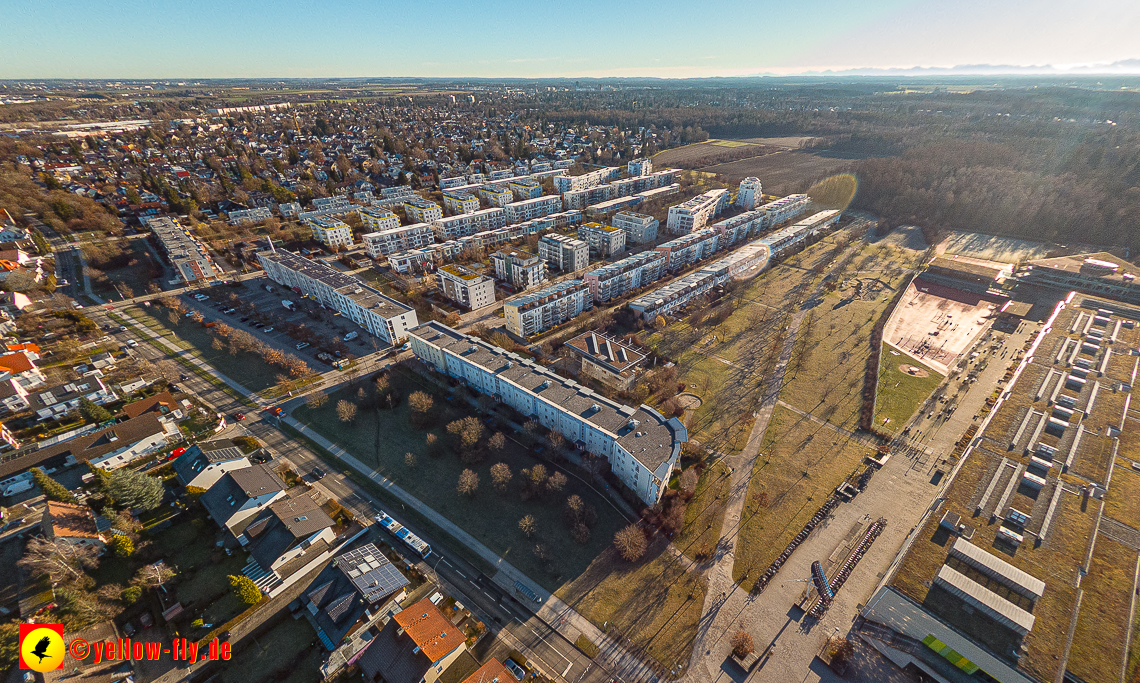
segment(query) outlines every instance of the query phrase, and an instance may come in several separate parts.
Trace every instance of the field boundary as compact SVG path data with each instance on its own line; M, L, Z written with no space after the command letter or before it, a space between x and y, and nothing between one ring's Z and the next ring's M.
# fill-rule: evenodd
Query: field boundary
M912 274L905 284L901 284L895 295L887 306L871 331L870 340L872 347L872 352L868 357L864 383L863 402L859 424L859 428L873 434L877 434L874 428L874 418L877 410L879 377L883 350L883 335L888 321L916 276Z

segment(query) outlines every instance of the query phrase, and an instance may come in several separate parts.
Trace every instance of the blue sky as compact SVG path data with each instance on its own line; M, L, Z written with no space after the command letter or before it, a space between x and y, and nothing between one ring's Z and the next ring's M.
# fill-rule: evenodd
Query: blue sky
M0 78L117 78L429 76L450 77L637 76L684 77L796 72L857 67L951 66L956 64L1075 65L1140 58L1140 3L1135 0L939 0L772 0L692 2L633 0L581 0L564 2L331 0L327 2L221 0L58 0L54 1L0 0Z

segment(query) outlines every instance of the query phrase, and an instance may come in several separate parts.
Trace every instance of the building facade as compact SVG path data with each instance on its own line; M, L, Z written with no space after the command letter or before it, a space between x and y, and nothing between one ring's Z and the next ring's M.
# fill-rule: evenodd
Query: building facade
M667 229L670 234L679 235L689 233L704 227L711 218L718 214L726 207L728 198L728 191L724 189L713 189L670 208L668 213L667 224Z
M406 217L410 221L421 223L431 223L442 219L443 215L441 207L437 204L429 200L417 196L412 198L404 199L402 203Z
M390 344L402 343L407 336L407 330L418 325L418 320L414 309L392 299L355 277L341 272L322 262L309 260L289 252L270 250L258 252L257 257L270 279L284 286L295 288L301 293L313 297L326 306L338 311L373 335Z
M363 234L362 239L369 257L375 259L395 253L426 247L435 242L435 235L432 226L422 223Z
M439 240L444 241L462 238L483 231L504 227L507 223L506 212L501 208L493 207L464 214L438 219L431 224Z
M338 219L329 217L318 217L309 221L310 226L314 240L323 244L333 250L343 247L349 247L354 243L352 229L349 225Z
M437 270L437 274L440 290L447 298L470 310L492 305L495 301L494 280L459 264L449 264L441 267Z
M568 280L544 288L526 296L504 303L504 318L508 331L522 338L537 334L573 319L583 312L592 308L592 303L588 287L580 280Z
M583 241L559 234L547 234L540 239L538 245L538 256L547 263L549 267L553 267L562 272L573 272L585 268L589 261L589 245Z
M651 506L659 501L680 456L681 444L688 440L687 430L677 418L667 419L649 406L630 407L610 400L531 361L432 321L410 332L411 347L417 357L438 371L459 380L474 389L510 406L548 428L562 434L576 447L607 459L616 477L642 500Z
M550 196L541 196L536 198L509 203L503 208L506 212L506 220L508 224L516 223L545 216L562 211L562 199L558 196L552 195Z
M454 215L460 215L474 213L480 209L479 199L470 193L457 191L443 191L443 197L444 205L448 212Z
M742 208L746 211L750 211L756 208L762 201L762 185L759 179L755 177L746 177L739 185L736 203L737 206Z
M520 292L540 284L546 280L546 263L536 255L520 250L496 251L491 257L496 273L496 278L511 285Z
M605 265L587 273L583 277L589 288L594 302L605 302L625 295L639 288L647 286L666 274L667 254L654 250L632 255L614 263Z
M516 200L520 200L533 199L542 196L543 192L542 185L536 180L528 178L527 179L515 180L508 183L508 188Z
M400 221L396 214L389 209L385 208L359 207L357 212L362 222L363 227L372 232L377 232L395 229L400 227Z
M626 233L618 227L605 225L601 223L593 222L580 226L578 232L578 239L587 243L591 253L598 258L607 258L625 253L626 247Z
M622 230L627 236L627 243L640 244L656 241L658 232L659 221L651 216L630 211L619 211L611 220L613 226Z
M652 173L652 160L648 158L643 159L635 159L627 163L627 174L630 176L643 176Z

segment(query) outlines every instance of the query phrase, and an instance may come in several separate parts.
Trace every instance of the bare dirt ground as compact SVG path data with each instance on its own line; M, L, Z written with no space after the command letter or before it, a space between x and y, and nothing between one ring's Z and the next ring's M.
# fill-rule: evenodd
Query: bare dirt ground
M774 147L742 141L725 141L733 144L717 144L716 139L712 141L665 150L653 156L653 160L655 167L664 169L672 166L693 169L706 165L749 157L774 153L782 149Z
M774 146L789 149L798 149L814 138L807 136L789 136L787 137L767 137L745 138L734 141Z
M881 237L876 237L868 234L867 241L873 243L887 245L917 251L924 251L929 247L924 238L921 229L915 226L901 226Z
M793 191L806 189L812 182L846 169L853 163L853 159L824 156L818 153L801 150L789 150L705 167L700 169L705 172L723 174L732 182L750 176L760 177L764 184L765 193L782 194Z
M917 278L909 287L885 327L882 341L923 362L945 376L956 362L960 353L969 348L979 333L984 330L987 317L998 305L980 296L940 286Z
M938 253L956 254L1008 263L1016 263L1027 260L1044 258L1049 250L1049 245L1042 243L968 232L952 232L948 238L938 245Z

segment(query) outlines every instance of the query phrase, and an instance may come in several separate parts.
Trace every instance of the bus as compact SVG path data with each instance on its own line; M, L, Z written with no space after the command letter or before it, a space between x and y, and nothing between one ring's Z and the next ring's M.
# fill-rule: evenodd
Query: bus
M430 545L412 533L407 529L393 519L385 511L381 510L374 518L376 522L418 554L425 559L432 553Z

